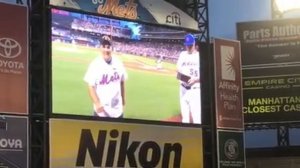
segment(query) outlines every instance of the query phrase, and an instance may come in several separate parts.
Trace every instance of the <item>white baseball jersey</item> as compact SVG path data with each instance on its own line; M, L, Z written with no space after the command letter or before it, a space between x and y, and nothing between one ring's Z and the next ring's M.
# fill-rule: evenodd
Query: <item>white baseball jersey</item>
M200 69L200 63L199 52L197 51L195 51L191 54L190 54L186 51L184 51L180 53L177 63L177 71L183 74L191 77L192 78L196 78L194 79L200 78L200 72L199 67ZM200 83L196 83L192 86L195 86L200 87ZM182 80L181 82L183 83Z
M190 114L194 123L201 124L201 106L200 83L198 82L188 88L183 86L180 86L180 102L182 121L184 123L190 123ZM200 79L200 62L199 53L200 52L196 51L191 54L190 54L186 51L181 52L181 53L177 62L177 71L194 79ZM188 86L188 84L180 80L180 84L182 84L186 86Z
M96 92L99 99L109 117L118 117L122 115L123 111L123 105L121 91L121 87L120 83L126 79L127 79L127 74L124 67L123 63L118 59L116 57L112 57L112 60L110 64L106 63L104 59L100 56L96 57L90 64L86 73L84 79L90 86L94 86L96 88ZM96 110L94 104L94 110Z

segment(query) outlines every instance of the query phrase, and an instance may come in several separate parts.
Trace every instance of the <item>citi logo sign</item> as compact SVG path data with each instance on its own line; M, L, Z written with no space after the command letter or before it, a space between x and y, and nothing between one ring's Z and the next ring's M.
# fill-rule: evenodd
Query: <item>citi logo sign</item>
M172 12L171 14L166 16L166 23L172 24L181 25L180 14L177 12Z
M180 167L181 162L182 146L180 143L168 143L160 144L154 141L139 141L131 140L130 136L130 132L125 131L119 132L118 130L114 129L108 132L107 130L99 130L98 135L93 136L90 129L82 129L80 139L78 152L76 162L76 167L84 167L87 160L87 155L89 154L91 162L94 167L125 167L125 163L129 164L129 167L139 167L139 165L142 167L156 167L160 165L163 167ZM98 137L95 141L93 137Z
M18 4L22 4L23 5L24 4L22 0L16 0L17 5Z
M22 49L21 45L14 39L10 38L0 38L0 57L11 59L18 57L21 53Z
M15 4L17 4L24 5L24 4L23 0L15 0ZM10 0L10 1L7 2L14 3L12 1L14 0ZM26 4L25 3L25 5L26 5Z

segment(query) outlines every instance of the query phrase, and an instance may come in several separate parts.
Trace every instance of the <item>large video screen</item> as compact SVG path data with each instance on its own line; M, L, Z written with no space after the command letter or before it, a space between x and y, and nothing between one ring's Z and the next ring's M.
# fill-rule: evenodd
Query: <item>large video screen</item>
M51 9L51 33L52 41L51 45L52 75L52 114L58 114L133 119L167 122L201 124L200 57L197 44L197 33L174 27L158 26L91 15L56 9Z

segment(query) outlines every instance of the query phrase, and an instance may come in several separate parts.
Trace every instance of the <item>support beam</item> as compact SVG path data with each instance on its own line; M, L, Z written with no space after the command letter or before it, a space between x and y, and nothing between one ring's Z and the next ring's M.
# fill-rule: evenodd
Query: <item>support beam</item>
M30 54L31 56L29 68L29 91L30 97L29 105L30 137L29 141L30 143L30 168L36 168L47 167L49 166L48 157L48 120L50 105L49 94L50 90L49 83L49 77L50 63L48 54L49 52L49 48L48 33L50 33L48 25L49 21L47 12L48 0L36 0L32 1L29 9L30 27Z

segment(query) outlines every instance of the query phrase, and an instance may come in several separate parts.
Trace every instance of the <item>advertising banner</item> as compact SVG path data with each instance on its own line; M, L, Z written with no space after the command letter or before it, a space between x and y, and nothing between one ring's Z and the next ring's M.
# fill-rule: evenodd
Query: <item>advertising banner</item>
M245 159L244 138L243 132L230 131L226 131L218 130L217 135L218 133L218 168L242 168L246 167Z
M86 12L105 15L111 16L133 20L137 20L145 22L161 24L172 26L181 27L187 28L195 30L199 30L197 21L181 10L169 3L163 0L97 0L50 0L50 4L54 6L62 7L79 10Z
M117 123L64 119L50 119L50 168L80 167L165 167L196 167L203 168L202 128L189 128L165 126L146 125L140 124Z
M4 115L0 115L0 167L3 168L28 168L29 161L28 142L28 119L25 117L13 117Z
M243 81L244 83L244 103L243 112L245 116L245 122L249 123L262 122L274 122L297 121L300 119L299 115L300 109L300 74L284 74L282 75L274 75L258 76L254 76L244 77Z
M4 3L0 3L0 28L0 79L0 113L9 113L28 114L28 12L27 7L17 5L13 5Z
M300 19L286 19L282 20L238 23L237 27L238 33L238 38L241 42L243 79L243 85L244 103L243 112L245 115L245 123L266 122L277 122L296 121L300 119L298 112L300 112L300 72L300 58L299 56L300 52Z
M215 77L215 95L217 124L217 128L226 128L243 129L243 117L242 108L243 102L242 95L241 72L241 66L240 43L236 41L221 39L214 39L214 43Z
M263 67L279 65L292 65L296 63L300 63L300 58L299 56L300 52L299 48L300 44L300 19L286 19L282 20L268 21L250 22L246 22L237 24L238 32L238 38L241 42L241 49L243 53L242 65L245 67L252 65L253 66L263 66Z

